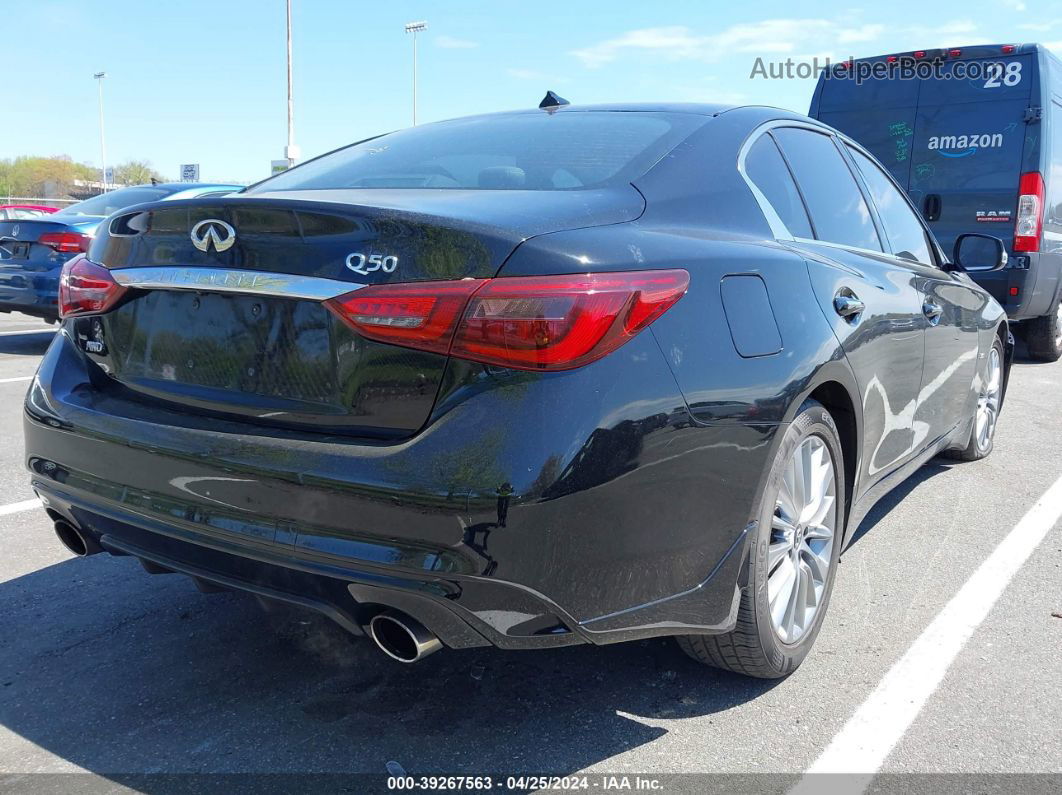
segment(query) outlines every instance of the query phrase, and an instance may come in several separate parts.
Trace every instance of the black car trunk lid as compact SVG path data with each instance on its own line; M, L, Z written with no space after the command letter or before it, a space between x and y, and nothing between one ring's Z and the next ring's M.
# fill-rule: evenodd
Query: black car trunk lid
M237 415L252 422L394 437L411 435L428 419L448 357L362 339L321 302L366 284L491 277L522 240L545 232L632 220L642 212L642 196L630 188L579 192L406 190L308 191L144 205L116 216L99 233L89 257L111 269L117 281L131 287L128 300L103 317L78 319L74 325L80 348L109 374L111 387L200 411Z

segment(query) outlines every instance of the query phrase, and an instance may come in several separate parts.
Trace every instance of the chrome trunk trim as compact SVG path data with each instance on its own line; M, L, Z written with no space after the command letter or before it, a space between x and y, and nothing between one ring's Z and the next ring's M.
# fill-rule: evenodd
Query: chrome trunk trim
M145 289L191 290L210 292L225 292L267 295L323 301L359 289L366 285L326 278L224 268L200 267L137 267L113 269L111 273L116 282L125 287Z

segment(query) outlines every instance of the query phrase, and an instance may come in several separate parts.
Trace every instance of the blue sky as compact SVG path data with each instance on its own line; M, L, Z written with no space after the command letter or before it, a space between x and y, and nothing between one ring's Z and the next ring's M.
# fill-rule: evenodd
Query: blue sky
M306 158L352 141L411 123L411 41L402 24L424 18L430 28L420 35L420 122L536 104L548 87L576 103L667 100L770 104L806 112L815 81L749 79L754 61L861 56L928 47L1039 40L1062 54L1062 3L1033 0L898 2L862 6L803 2L646 2L454 0L444 5L412 0L293 0L296 140ZM200 162L204 179L256 180L268 174L269 160L282 157L286 136L284 0L170 0L166 2L37 0L6 4L3 15L5 72L0 156L64 154L98 166L99 152L95 71L107 70L105 93L108 161L145 159L166 176L176 177L179 163Z

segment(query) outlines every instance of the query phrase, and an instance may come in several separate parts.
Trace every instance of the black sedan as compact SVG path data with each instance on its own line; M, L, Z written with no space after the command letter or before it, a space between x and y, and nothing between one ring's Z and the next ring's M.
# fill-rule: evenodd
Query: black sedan
M144 204L118 212L102 225L87 255L67 263L60 288L63 324L26 396L26 463L61 541L79 556L101 551L138 558L149 573L183 572L205 589L237 589L319 610L406 663L444 647L535 648L672 635L696 659L754 676L781 677L799 666L816 638L829 602L839 553L873 503L937 453L973 460L990 453L1013 348L1004 313L966 271L1003 267L1006 255L995 238L966 236L949 262L901 190L863 148L820 123L773 108L697 106L573 107L549 96L544 108L423 125L339 149L231 196Z

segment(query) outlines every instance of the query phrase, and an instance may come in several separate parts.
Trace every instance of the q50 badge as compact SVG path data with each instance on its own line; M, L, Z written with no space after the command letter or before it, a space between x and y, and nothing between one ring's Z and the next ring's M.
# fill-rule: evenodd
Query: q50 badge
M367 255L360 253L351 253L346 259L346 267L358 274L367 275L377 271L382 271L389 274L394 272L398 265L398 257L393 255Z

